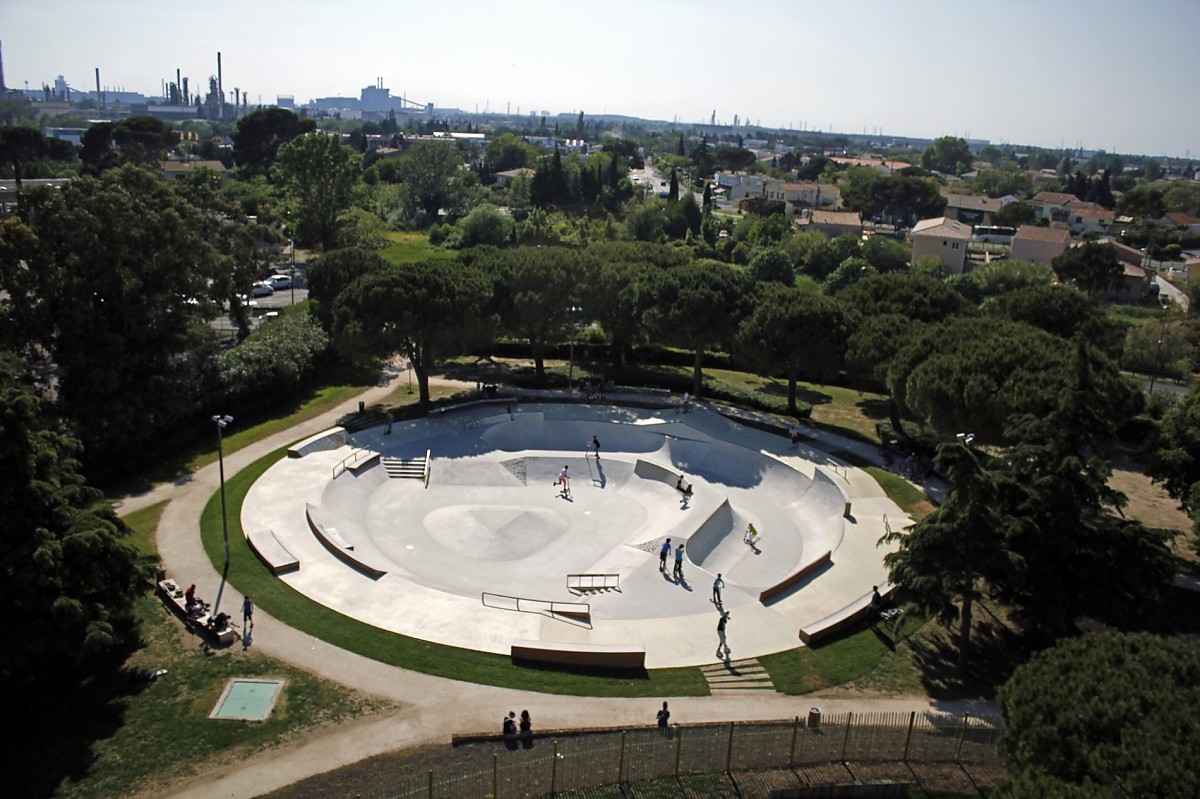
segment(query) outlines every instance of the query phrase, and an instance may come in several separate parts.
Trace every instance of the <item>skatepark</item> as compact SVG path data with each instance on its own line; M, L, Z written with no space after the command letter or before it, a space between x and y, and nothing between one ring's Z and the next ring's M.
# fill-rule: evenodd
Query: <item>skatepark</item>
M446 645L508 655L516 643L569 649L644 648L646 668L704 665L716 661L716 623L722 610L729 613L728 644L737 659L797 648L799 629L860 601L887 578L878 541L886 530L909 522L867 474L804 442L793 446L787 437L747 427L701 406L691 413L596 405L524 404L510 413L491 405L469 408L349 434L337 427L302 442L257 480L242 505L242 526L256 550L286 552L290 559L278 578L316 602L381 629ZM685 545L681 580L672 576L676 545ZM712 583L719 572L725 584L720 607L713 602ZM659 550L667 537L673 542L665 571L660 571ZM567 493L555 481L565 466L571 478ZM745 532L752 523L759 536L747 543ZM676 487L692 485L688 499Z

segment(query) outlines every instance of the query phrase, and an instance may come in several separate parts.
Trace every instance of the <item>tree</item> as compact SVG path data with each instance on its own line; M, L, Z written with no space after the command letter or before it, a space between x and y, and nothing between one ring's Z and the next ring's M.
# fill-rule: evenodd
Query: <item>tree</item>
M722 171L735 172L746 170L757 161L757 157L752 151L739 146L722 145L718 147L713 157L717 168ZM708 177L703 172L702 176Z
M760 373L767 374L783 371L788 383L788 413L796 415L797 381L804 377L821 383L833 375L841 365L851 329L849 314L843 306L834 299L771 283L764 287L752 313L743 321L737 334L734 350Z
M507 215L503 214L494 206L484 202L471 210L458 224L460 236L459 246L468 247L485 245L504 246L511 242L513 234L513 220Z
M895 273L907 271L911 256L911 250L903 244L892 240L885 236L879 235L871 236L862 244L860 254L877 273Z
M478 341L490 339L491 320L484 312L490 288L482 273L472 267L429 261L417 263L393 265L365 274L341 293L335 303L333 325L335 345L341 352L385 357L395 353L402 354L409 362L417 379L420 404L429 405L429 375L439 359L462 352Z
M169 444L175 427L195 414L205 359L216 343L202 300L210 296L210 283L220 259L212 243L220 240L221 221L190 203L183 189L146 170L126 165L106 172L100 179L80 178L54 191L29 192L26 214L35 239L24 241L17 264L3 258L3 284L13 298L13 322L19 324L23 345L48 351L59 368L59 395L62 413L78 425L90 478L123 473L153 459Z
M959 175L970 170L973 158L969 147L965 139L947 136L936 139L932 147L926 149L921 156L921 164L926 169L952 175Z
M1047 283L1039 285L1016 286L1004 293L1000 293L987 303L984 310L987 314L1029 324L1067 340L1080 333L1092 343L1113 342L1117 329L1110 322L1104 310L1095 299L1068 286ZM1010 262L1000 261L1001 266Z
M295 237L298 242L316 244L326 250L336 248L339 215L350 207L354 189L360 179L360 156L337 139L322 133L313 132L299 136L279 148L272 170L274 177L295 207L298 224Z
M1155 481L1161 483L1170 496L1180 502L1181 506L1194 518L1200 517L1200 508L1195 503L1197 496L1195 488L1200 485L1200 384L1194 384L1188 394L1175 404L1165 415L1149 449L1148 471Z
M1163 171L1160 162L1156 159L1146 159L1143 165L1144 176L1147 182L1153 182L1159 180L1163 175Z
M322 253L309 268L305 276L313 313L327 331L332 331L334 308L340 294L364 275L383 270L388 263L376 253L359 248L343 248Z
M1024 225L1035 225L1038 218L1037 210L1031 205L1024 202L1010 202L992 214L993 224L1000 226L1007 226L1017 228Z
M314 120L300 117L286 108L269 107L256 110L240 118L232 134L234 162L249 177L268 174L280 148L297 137L315 130L316 124Z
M100 493L85 483L76 460L81 444L48 421L37 393L20 379L25 366L9 353L0 354L0 453L6 476L0 485L0 512L5 520L0 536L0 602L25 628L22 635L12 637L0 652L0 678L6 690L118 652L137 638L134 601L152 585L153 564L140 556L130 539L130 532Z
M789 286L794 285L795 277L790 257L781 249L776 247L768 247L757 251L751 259L750 264L750 272L757 283L771 282Z
M504 132L488 141L484 149L484 160L490 172L501 172L525 167L532 163L536 155L537 149L526 143L522 137L510 132Z
M1096 294L1104 290L1122 277L1124 269L1113 248L1105 243L1087 242L1080 246L1071 248L1052 259L1051 266L1062 282L1073 283L1089 294Z
M11 168L19 204L22 190L22 178L26 176L26 171L32 163L48 154L49 148L45 137L39 129L21 126L0 127L0 158Z
M158 168L168 150L178 142L178 136L170 125L158 119L147 116L134 116L119 121L111 126L111 139L119 154L121 163L130 163L143 166Z
M529 342L538 381L545 379L544 359L546 346L560 341L576 320L570 309L580 305L580 286L589 283L592 264L575 251L560 247L522 247L497 253L483 264L497 289L501 324L514 334L526 338ZM586 307L582 313L591 313Z
M887 314L898 314L915 321L934 323L972 312L967 301L944 282L928 275L904 273L893 273L871 276L847 289L841 297L842 301L854 308L865 317Z
M1052 796L1109 799L1134 795L1184 799L1200 795L1200 773L1194 766L1194 754L1200 747L1200 727L1195 722L1195 709L1200 703L1200 654L1186 642L1139 634L1097 633L1070 639L1037 654L1014 672L997 696L1005 722L997 747L1008 766L1009 778L994 795L1018 799Z
M670 175L670 182L669 186L668 199L672 201L678 201L679 197L679 185L676 171L673 169Z
M707 347L731 341L749 307L751 293L748 279L743 272L721 263L702 261L675 267L662 274L658 282L656 302L646 313L646 321L662 341L692 350L694 363L692 394L700 399L703 389L703 355Z
M852 285L878 273L868 261L861 257L854 256L846 259L826 278L824 287L827 294L835 295Z
M1117 208L1122 214L1150 219L1158 219L1165 213L1166 207L1164 199L1164 192L1157 186L1139 184L1123 194Z
M600 253L601 264L593 273L583 292L589 303L587 310L588 316L595 319L610 337L612 366L619 373L624 367L626 349L645 338L645 329L642 318L651 300L647 289L652 273L658 269L648 260L631 253L627 256L610 260Z
M884 556L890 579L924 611L935 613L945 624L959 618L957 674L964 675L968 666L974 601L980 598L980 581L1001 574L1005 566L1004 533L1011 521L1000 511L1000 479L985 462L984 455L972 447L968 438L938 446L936 460L946 475L950 489L943 504L908 531L896 530L881 538L881 543L898 543L899 549Z

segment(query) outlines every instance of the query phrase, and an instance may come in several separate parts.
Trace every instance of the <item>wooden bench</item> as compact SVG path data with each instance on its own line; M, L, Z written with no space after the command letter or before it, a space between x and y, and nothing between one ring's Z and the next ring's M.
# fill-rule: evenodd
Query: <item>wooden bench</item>
M221 645L228 645L237 640L237 634L231 625L219 632L212 629L209 625L210 616L206 608L203 614L195 616L188 612L184 592L173 579L163 579L158 582L158 592L164 603L181 617L186 626Z
M314 515L314 510L320 511L309 503L306 503L306 517L311 530L321 543L333 554L348 565L376 579L387 573L389 564L370 562L370 558L355 551L355 545L344 538L337 529L318 520Z
M611 668L645 668L645 648L639 645L625 645L562 643L527 640L513 641L511 648L511 656L513 660L519 660L571 666L585 666Z
M866 618L870 609L873 594L868 592L833 614L800 628L799 637L807 646L836 634ZM894 586L886 584L880 588L881 597L886 598L894 590Z
M274 534L273 529L252 531L247 534L247 539L252 549L276 575L297 570L301 567L298 559L290 553Z

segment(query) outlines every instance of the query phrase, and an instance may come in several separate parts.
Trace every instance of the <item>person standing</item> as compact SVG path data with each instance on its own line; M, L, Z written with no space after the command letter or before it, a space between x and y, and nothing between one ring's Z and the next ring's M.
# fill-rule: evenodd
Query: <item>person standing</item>
M599 454L600 450L600 443L595 435L594 435L591 442L591 445L595 453L595 459L598 461L600 458Z
M532 747L532 726L530 712L526 709L521 712L519 723L519 732L523 747L527 749Z
M717 658L728 658L730 651L727 643L726 632L727 624L730 614L722 611L717 627L719 642L716 653Z
M661 708L657 713L657 725L660 735L665 736L669 734L669 726L670 712L668 708L668 702L664 701Z
M680 543L675 552L674 568L673 573L674 577L679 580L683 581L683 566L684 544Z
M249 596L245 596L242 608L243 616L243 629L248 630L252 627L253 621L252 617L254 608L254 604Z
M659 558L660 560L660 571L665 573L667 558L671 551L671 539L667 538L660 548Z
M570 496L568 468L565 464L558 477L557 484L561 485L561 496L565 498Z
M719 606L722 604L721 592L724 586L724 582L721 573L718 573L712 587L713 597L712 601Z
M391 434L394 421L394 416L393 412L389 411L386 416L386 425L385 429L384 434Z

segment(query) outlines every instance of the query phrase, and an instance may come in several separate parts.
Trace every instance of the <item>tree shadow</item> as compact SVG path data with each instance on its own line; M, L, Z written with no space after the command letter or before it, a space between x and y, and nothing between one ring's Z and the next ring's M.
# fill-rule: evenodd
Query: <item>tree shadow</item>
M788 389L787 382L771 378L763 380L758 386L748 387L754 393L769 397L786 398ZM815 390L802 384L798 383L796 389L796 395L797 401L807 403L814 406L818 405L829 404L833 402L833 396Z
M971 697L994 698L998 688L1005 683L1017 667L1027 661L1034 649L1031 640L998 621L987 620L975 625L972 632L971 650L965 675L958 675L957 670L959 651L955 634L942 628L909 639L914 661L921 673L921 680L930 696L936 699L951 699Z
M856 407L858 407L864 416L877 421L886 419L890 419L890 414L889 403L885 400L864 398L856 403Z

